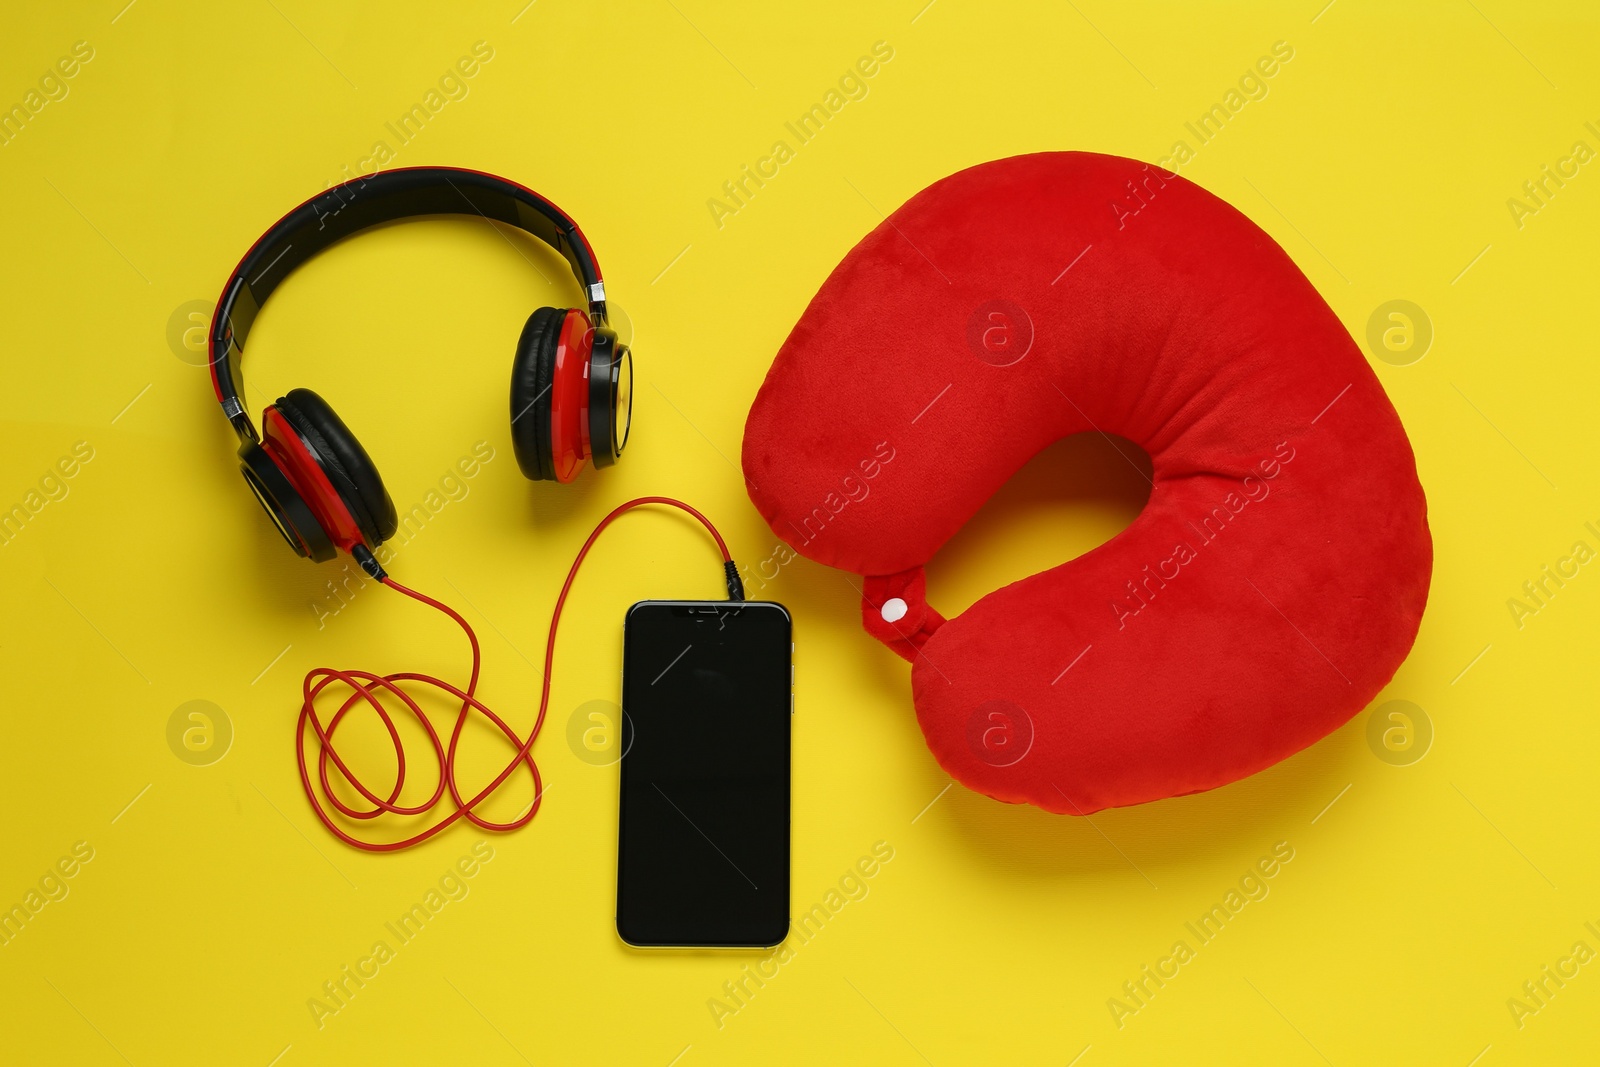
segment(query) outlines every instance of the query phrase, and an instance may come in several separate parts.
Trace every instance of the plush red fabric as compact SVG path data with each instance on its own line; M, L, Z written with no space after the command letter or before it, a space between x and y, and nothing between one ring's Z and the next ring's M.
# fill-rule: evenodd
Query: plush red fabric
M1256 772L1325 736L1372 700L1410 650L1425 605L1433 560L1424 499L1407 437L1380 384L1337 317L1278 244L1233 207L1180 177L1129 159L1083 153L1045 153L995 161L954 174L916 195L859 243L828 277L779 352L749 414L742 452L748 492L775 532L806 557L865 576L864 626L910 661L917 717L935 758L960 782L997 799L1075 814L1205 790ZM1155 471L1149 503L1125 532L1082 556L991 593L948 623L926 602L922 567L998 488L1043 447L1070 434L1096 431L1128 437L1148 450ZM881 607L897 597L906 614L886 622Z

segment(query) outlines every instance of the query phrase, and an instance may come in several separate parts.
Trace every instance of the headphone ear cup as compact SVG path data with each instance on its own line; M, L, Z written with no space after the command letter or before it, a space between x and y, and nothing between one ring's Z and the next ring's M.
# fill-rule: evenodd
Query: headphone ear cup
M297 554L318 563L335 558L336 550L328 534L289 478L267 451L255 440L247 440L239 448L240 468L245 480L283 538Z
M310 390L297 387L278 400L275 407L305 441L372 548L395 535L398 525L396 509L372 460L354 435L322 397Z
M554 356L567 311L544 306L530 316L519 338L513 364L510 396L511 437L518 464L524 475L531 480L554 480L556 476L552 445L551 415Z

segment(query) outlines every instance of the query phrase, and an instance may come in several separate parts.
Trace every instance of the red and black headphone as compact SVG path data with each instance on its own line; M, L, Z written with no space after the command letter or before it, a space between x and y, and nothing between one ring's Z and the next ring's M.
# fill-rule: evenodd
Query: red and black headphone
M471 214L519 228L553 247L569 264L587 296L588 309L539 308L521 332L512 367L510 410L513 446L520 468L529 479L572 482L588 460L597 468L614 464L625 446L631 419L632 353L607 324L605 290L597 260L577 224L554 204L519 184L478 171L444 167L414 167L358 178L326 190L282 217L244 256L225 285L210 327L210 365L216 396L239 438L241 473L287 542L300 556L326 562L341 548L368 563L374 548L397 532L397 511L365 449L329 405L313 391L296 387L265 409L260 436L242 404L241 356L246 338L265 300L293 270L340 239L384 223L421 216Z

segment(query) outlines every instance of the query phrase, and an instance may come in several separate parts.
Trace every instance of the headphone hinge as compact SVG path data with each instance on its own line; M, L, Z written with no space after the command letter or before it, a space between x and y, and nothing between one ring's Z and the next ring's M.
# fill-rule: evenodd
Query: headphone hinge
M235 430L241 441L259 442L258 434L244 410L242 403L236 398L231 397L222 401L223 412Z

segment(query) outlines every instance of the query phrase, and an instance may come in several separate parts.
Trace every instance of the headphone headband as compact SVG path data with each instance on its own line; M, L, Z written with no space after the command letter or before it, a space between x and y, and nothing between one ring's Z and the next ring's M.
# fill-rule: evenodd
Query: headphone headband
M606 321L604 285L595 255L575 222L551 202L524 186L478 171L447 167L398 168L335 185L289 212L269 229L241 260L225 286L212 321L209 346L211 373L217 398L242 441L259 439L242 401L241 358L245 340L267 298L294 269L343 238L383 223L427 215L476 215L519 228L554 248L568 263L585 291L591 320L598 326Z

